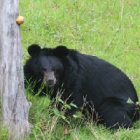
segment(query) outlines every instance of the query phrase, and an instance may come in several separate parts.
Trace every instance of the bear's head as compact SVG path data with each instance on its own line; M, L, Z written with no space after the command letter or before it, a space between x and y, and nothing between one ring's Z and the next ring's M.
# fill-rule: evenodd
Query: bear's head
M68 55L69 51L65 46L59 46L55 48L45 48L41 49L41 47L35 44L28 47L28 52L31 57L28 63L32 76L33 77L35 77L38 81L45 82L48 86L49 87L53 87L59 83L57 82L61 83L60 82L63 78L64 71L64 67L62 61L62 59Z

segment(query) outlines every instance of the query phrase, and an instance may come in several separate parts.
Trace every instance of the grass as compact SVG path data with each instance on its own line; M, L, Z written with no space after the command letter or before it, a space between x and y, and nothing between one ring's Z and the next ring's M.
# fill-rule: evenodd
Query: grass
M20 14L25 17L25 23L21 27L21 33L22 45L24 52L24 62L28 56L27 51L27 47L31 44L36 43L44 47L54 47L58 45L65 45L72 49L76 49L83 53L94 55L106 60L118 67L126 73L130 78L132 80L140 98L140 88L139 84L140 80L140 33L140 17L139 19L140 11L140 7L139 9L140 1L138 0L103 0L66 0L20 0ZM98 140L140 140L139 134L140 132L140 121L137 122L132 129L128 130L122 129L115 131L110 131L106 129L102 126L97 127L97 126L89 122L80 122L83 120L77 120L71 121L70 125L67 126L67 128L70 133L69 135L64 135L63 132L64 127L62 123L58 123L60 116L50 116L49 113L52 109L49 105L50 102L48 98L32 96L27 92L27 99L33 103L29 116L29 120L34 126L34 127L28 140ZM4 136L8 131L3 130L0 138Z

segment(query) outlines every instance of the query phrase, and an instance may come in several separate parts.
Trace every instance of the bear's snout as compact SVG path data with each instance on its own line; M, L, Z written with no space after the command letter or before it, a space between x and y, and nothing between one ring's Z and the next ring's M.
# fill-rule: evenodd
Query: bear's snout
M47 84L49 87L53 87L56 83L56 79L54 73L55 72L44 72L44 80Z
M56 84L55 83L54 79L47 79L47 81L46 81L48 86L51 87L52 87Z

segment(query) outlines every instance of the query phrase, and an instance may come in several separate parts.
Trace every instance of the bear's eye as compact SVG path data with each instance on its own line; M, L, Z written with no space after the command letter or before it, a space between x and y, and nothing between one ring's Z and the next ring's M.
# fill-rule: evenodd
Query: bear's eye
M47 71L46 68L42 68L41 71L41 73L43 73Z
M58 73L58 69L55 69L53 70L55 74Z

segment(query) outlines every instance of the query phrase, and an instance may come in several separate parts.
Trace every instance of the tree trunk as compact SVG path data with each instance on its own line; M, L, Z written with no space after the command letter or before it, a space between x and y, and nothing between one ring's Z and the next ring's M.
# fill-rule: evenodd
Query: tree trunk
M2 120L3 122L7 127L11 134L12 134L10 138L13 139L19 139L24 137L28 135L30 131L30 125L28 121L28 116L30 105L32 104L27 102L24 92L24 86L23 69L22 62L21 62L23 54L21 46L19 27L16 23L16 18L19 14L18 9L18 0L0 0L0 92L2 103Z

